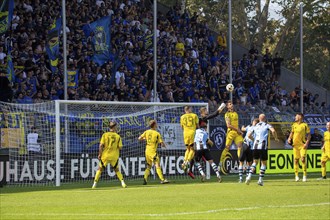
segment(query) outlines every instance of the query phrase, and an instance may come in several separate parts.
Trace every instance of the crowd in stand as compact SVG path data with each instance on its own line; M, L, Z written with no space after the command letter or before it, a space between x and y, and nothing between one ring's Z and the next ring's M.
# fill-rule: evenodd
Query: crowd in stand
M67 25L66 30L68 45L68 68L77 69L79 74L78 87L68 89L68 98L72 100L133 101L153 101L153 48L147 45L146 39L153 31L153 16L150 3L140 0L114 0L110 1L94 0L67 1ZM178 7L173 7L165 14L158 12L157 38L158 42L157 57L157 100L161 102L208 102L211 110L216 109L219 104L228 100L229 95L225 88L229 81L229 74L226 37L223 32L217 36L209 29L206 22L199 22L197 13L190 15L186 10L182 13ZM23 103L35 103L64 98L63 71L63 58L59 59L59 73L54 75L51 71L46 51L47 32L52 21L60 15L61 10L60 1L26 1L19 0L15 6L11 29L8 34L1 37L0 48L0 64L6 65L6 42L9 38L12 43L12 55L15 68L16 79L12 86L13 92L12 102ZM269 51L261 55L254 47L239 60L233 61L233 83L235 87L233 94L234 102L240 105L240 110L244 111L252 105L290 106L296 109L299 104L299 87L290 93L283 89L278 83L282 59L276 55L273 59ZM111 47L112 56L110 60L101 66L96 65L91 58L93 54L92 43L89 37L84 35L82 26L97 20L111 14ZM304 102L308 105L319 103L317 95L312 95L306 90L304 94Z

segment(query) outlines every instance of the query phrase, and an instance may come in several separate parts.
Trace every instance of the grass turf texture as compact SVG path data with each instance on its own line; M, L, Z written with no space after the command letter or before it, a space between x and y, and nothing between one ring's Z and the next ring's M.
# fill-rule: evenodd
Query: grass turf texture
M1 188L0 203L0 219L122 219L330 219L330 180L317 180L318 175L309 174L308 182L294 182L293 175L288 176L270 175L266 176L264 186L257 186L257 176L253 176L250 185L237 183L237 175L223 176L223 183L217 183L215 177L202 183L197 179L177 180L165 185L159 184L159 181L149 181L147 186L143 186L142 181L127 182L128 188L124 189L120 187L120 182L116 180L109 182L101 181L96 189L91 189L92 182L75 184L67 184L60 187L22 187L6 186Z

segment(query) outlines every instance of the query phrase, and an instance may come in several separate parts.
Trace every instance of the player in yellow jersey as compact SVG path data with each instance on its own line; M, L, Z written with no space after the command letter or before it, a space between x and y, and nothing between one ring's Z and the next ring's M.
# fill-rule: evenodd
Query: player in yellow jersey
M119 169L119 153L123 146L122 141L122 140L119 134L117 134L117 123L115 122L110 122L109 127L110 125L110 131L103 134L100 141L98 158L100 161L98 170L97 170L92 188L96 188L98 182L102 172L106 167L109 164L113 167L119 180L121 181L122 188L126 188L127 186L124 181L123 177Z
M193 149L194 143L194 138L196 130L199 126L199 120L197 114L193 113L192 111L192 107L190 106L185 106L184 110L185 114L182 115L180 119L180 124L183 130L183 134L184 142L186 149L184 157L184 161L182 165L182 168L186 171L190 163L190 162L194 157L194 147Z
M160 161L159 157L157 153L157 148L160 143L161 147L166 147L165 143L164 143L160 134L157 130L157 122L154 120L149 121L150 129L145 131L142 135L140 135L138 139L141 141L146 139L146 147L145 154L147 166L144 175L144 180L143 184L146 185L147 183L148 176L150 175L150 171L152 166L153 163L156 167L156 171L161 182L163 184L169 183L169 181L163 177L163 174L160 165Z
M293 146L294 162L295 181L299 181L299 175L298 177L299 169L299 160L301 160L303 172L303 182L307 182L307 175L306 160L307 148L309 144L311 138L310 129L307 123L303 122L305 116L301 113L297 113L295 116L295 121L292 125L291 131L287 141Z
M321 179L326 179L326 164L330 159L330 122L328 122L327 121L326 126L327 131L324 132L323 143L324 141L322 148L321 165L321 169L322 175Z
M219 167L218 169L223 172L225 171L222 166L225 158L228 152L233 141L237 147L237 153L240 158L240 156L243 140L243 135L242 137L243 132L240 130L239 125L239 117L237 113L234 109L234 104L230 101L228 101L226 107L227 107L227 111L225 114L225 119L227 128L226 139L225 147L223 151L222 152L219 163Z

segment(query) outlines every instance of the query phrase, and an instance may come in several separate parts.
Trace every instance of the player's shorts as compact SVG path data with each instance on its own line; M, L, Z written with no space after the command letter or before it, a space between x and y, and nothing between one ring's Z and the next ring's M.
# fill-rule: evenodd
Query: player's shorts
M232 130L228 132L227 131L226 138L226 146L230 146L232 144L233 140L235 144L238 145L238 144L243 142L243 136L237 133L236 131Z
M184 136L184 143L186 147L191 146L194 144L194 140L195 132L185 132L183 136Z
M243 143L242 149L241 151L241 155L239 157L239 161L242 162L246 161L247 162L252 162L253 160L253 151L249 145L245 143Z
M105 168L109 163L115 170L118 166L118 158L105 160L101 158L100 163L99 161L99 166Z
M330 152L322 152L321 161L326 162L329 160L330 160Z
M160 159L159 161L159 157L157 153L147 153L146 151L145 158L146 156L146 161L149 166L152 166L153 162L155 165L155 163L159 163Z
M204 159L208 161L210 160L213 160L212 155L211 157L210 150L208 149L201 149L203 150L199 150L195 151L195 156L194 158L196 162L200 162L202 159L202 157L206 158Z
M307 152L307 148L306 150L303 146L297 147L299 146L295 146L294 145L293 150L294 159L299 159L303 157L306 157Z
M261 159L259 160L264 161L268 160L268 149L254 149L253 152L253 158L254 160L258 160Z

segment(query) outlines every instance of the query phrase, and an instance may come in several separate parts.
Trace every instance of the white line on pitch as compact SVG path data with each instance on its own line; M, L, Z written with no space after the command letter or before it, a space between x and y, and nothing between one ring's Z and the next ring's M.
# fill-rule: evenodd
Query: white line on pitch
M224 211L239 211L250 210L268 208L287 208L308 207L312 207L319 206L330 205L330 201L325 203L307 204L287 205L275 206L271 205L267 206L255 206L251 207L231 208L227 208L211 210L202 211L190 212L165 213L159 213L161 214L153 213L148 214L144 213L117 213L119 214L111 213L7 213L1 213L8 216L147 216L154 217L171 216L190 215L201 214L216 213Z

